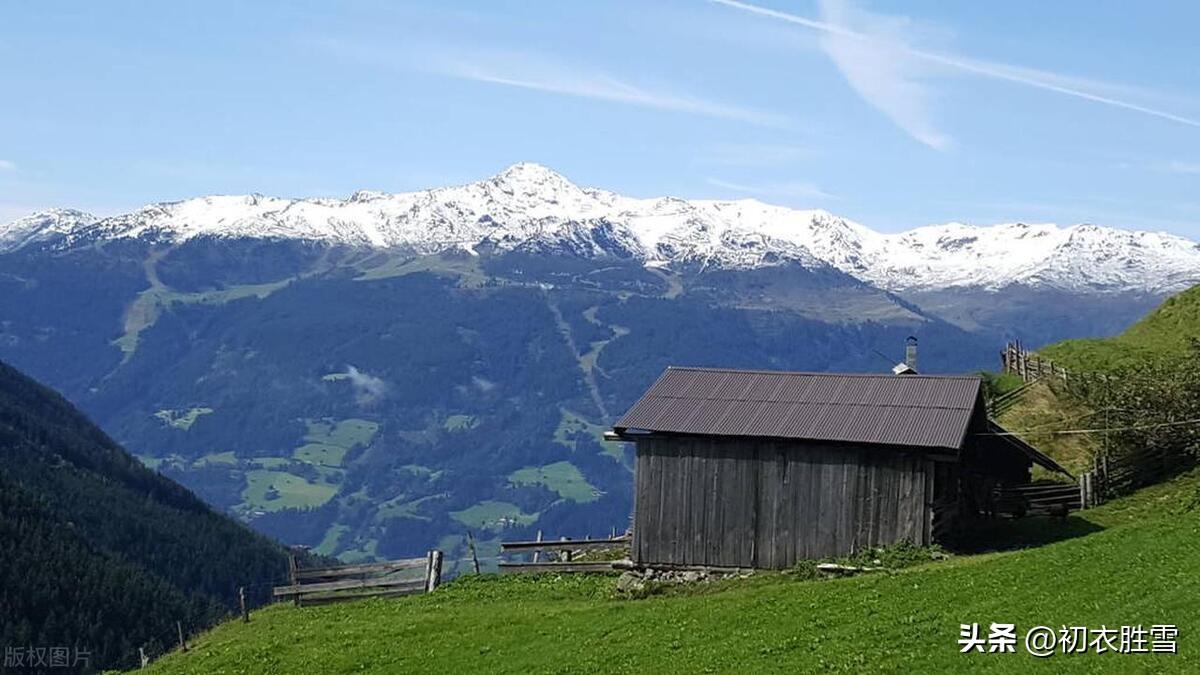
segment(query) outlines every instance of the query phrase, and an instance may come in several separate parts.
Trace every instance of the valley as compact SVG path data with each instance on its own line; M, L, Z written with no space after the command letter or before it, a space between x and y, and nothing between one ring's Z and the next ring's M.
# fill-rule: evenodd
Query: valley
M818 371L884 371L900 360L905 337L919 337L923 371L958 373L993 367L1002 340L1018 336L1031 346L1063 338L1115 334L1187 278L1188 242L1154 239L1166 267L1122 278L1107 256L1087 276L1096 286L1063 285L1048 266L1084 241L1143 242L1150 238L1088 228L946 226L893 237L825 213L793 211L752 202L641 201L575 185L542 166L518 165L481 183L404 195L363 194L344 202L215 197L156 206L105 220L63 210L0 228L0 357L62 390L145 464L193 489L209 503L272 536L348 560L416 555L437 544L446 549L450 574L462 568L468 532L475 534L488 567L500 538L530 538L537 530L570 536L603 535L629 524L631 466L625 446L603 442L603 432L669 364ZM1016 237L1030 272L992 268L988 250ZM912 250L932 248L928 268L904 267ZM1011 275L1003 288L972 274Z

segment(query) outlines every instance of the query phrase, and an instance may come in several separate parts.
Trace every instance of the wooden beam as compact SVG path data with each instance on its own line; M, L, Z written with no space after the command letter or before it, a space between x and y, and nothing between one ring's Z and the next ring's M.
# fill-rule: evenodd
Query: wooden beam
M305 606L314 606L370 598L382 598L399 597L424 593L423 585L419 588L387 588L379 590L366 591L357 593L353 592L344 592L325 595L317 595L305 596L304 601Z
M369 574L384 574L406 569L425 567L427 558L423 558L388 561L376 563L344 565L320 568L304 568L295 570L295 578L300 580L324 578L333 578Z
M547 572L572 573L603 572L614 572L614 567L612 561L603 561L599 562L552 562L530 563L500 563L499 567L501 574L524 573L543 573Z
M290 596L361 588L408 587L419 589L426 588L426 579L410 580L401 580L391 577L372 579L357 579L290 586L274 587L273 596Z
M529 541L501 542L501 551L548 552L566 550L591 550L624 547L630 543L630 538L624 536L613 539L601 540L571 540L549 541Z

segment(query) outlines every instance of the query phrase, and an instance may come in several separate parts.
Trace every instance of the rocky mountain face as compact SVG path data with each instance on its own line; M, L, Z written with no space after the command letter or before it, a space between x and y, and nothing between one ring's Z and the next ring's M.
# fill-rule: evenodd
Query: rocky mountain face
M418 555L438 545L452 562L464 557L470 531L487 560L500 540L535 536L600 536L627 525L631 499L628 450L602 441L603 430L670 364L800 370L885 371L902 357L905 337L919 337L922 371L961 372L993 366L1004 340L1018 336L1030 344L1120 331L1174 290L1200 280L1200 249L1182 237L1076 225L935 226L886 235L826 212L793 210L752 201L637 199L575 185L542 166L519 164L478 183L405 194L360 192L345 200L223 196L154 205L107 219L60 209L0 226L0 357L56 388L141 460L263 532L349 559Z

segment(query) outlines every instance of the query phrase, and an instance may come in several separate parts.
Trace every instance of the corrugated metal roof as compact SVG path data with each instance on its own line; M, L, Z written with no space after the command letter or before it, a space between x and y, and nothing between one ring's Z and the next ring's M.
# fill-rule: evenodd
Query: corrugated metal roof
M753 436L959 449L963 441L979 394L980 381L977 377L811 373L669 367L643 396L614 426L618 434L628 430L730 436Z

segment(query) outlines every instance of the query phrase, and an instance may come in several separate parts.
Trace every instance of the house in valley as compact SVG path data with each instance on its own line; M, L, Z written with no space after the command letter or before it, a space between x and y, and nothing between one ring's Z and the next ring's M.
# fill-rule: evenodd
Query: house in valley
M1067 473L1059 464L988 420L979 377L810 373L671 367L615 425L611 436L637 444L632 559L639 564L788 568L803 559L837 556L906 540L923 546L991 511L994 488L1029 482L1032 464Z

